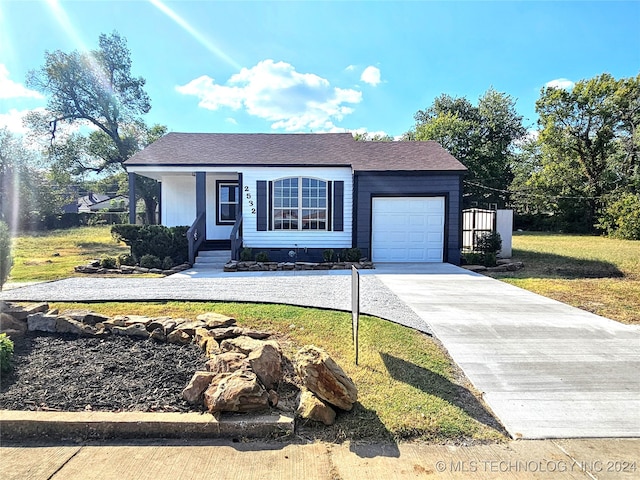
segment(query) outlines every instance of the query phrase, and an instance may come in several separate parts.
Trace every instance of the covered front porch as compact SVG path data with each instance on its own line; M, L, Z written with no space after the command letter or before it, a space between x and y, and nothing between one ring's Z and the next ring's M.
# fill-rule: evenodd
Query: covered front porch
M242 202L240 196L242 189L242 173L226 169L194 172L181 169L166 171L153 170L152 167L141 167L129 170L129 194L131 199L136 199L136 175L140 175L158 180L160 186L159 205L159 223L169 227L186 225L190 227L187 233L189 244L189 262L194 263L199 250L206 244L218 249L231 250L231 259L238 259L242 245ZM136 223L136 201L131 201L130 206L129 219L130 223Z

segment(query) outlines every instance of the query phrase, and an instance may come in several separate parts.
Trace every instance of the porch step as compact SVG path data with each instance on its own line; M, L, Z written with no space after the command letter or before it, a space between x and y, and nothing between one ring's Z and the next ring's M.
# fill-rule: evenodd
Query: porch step
M194 268L222 269L223 266L230 260L231 256L230 250L222 251L224 250L207 251L203 251L199 251L194 264Z

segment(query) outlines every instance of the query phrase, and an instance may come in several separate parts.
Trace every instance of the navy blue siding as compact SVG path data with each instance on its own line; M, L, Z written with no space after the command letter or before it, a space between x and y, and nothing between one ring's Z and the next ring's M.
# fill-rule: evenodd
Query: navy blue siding
M461 229L461 201L462 175L456 173L412 172L403 174L383 172L356 172L357 195L354 199L354 227L354 246L359 247L365 256L371 257L372 197L445 196L445 242L444 261L459 265L462 234Z

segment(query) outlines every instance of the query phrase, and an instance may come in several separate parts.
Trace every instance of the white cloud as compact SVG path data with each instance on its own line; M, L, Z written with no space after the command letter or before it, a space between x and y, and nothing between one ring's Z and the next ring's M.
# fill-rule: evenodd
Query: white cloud
M225 122L235 125L238 125L238 122L232 117L227 117L225 120Z
M339 121L354 110L347 105L359 103L362 99L362 93L355 90L332 87L329 81L313 73L298 73L291 64L267 59L250 68L242 68L240 72L231 76L225 85L216 84L214 79L205 75L195 79L185 85L176 87L176 91L185 95L192 95L198 97L200 107L212 110L227 107L236 110L243 109L250 115L270 121L272 129L283 129L287 131L329 131L335 128L334 121Z
M23 110L11 109L6 113L0 113L0 128L7 128L10 132L21 135L25 134L29 131L23 124L23 120L24 116L32 110Z
M344 69L347 71L354 71L356 69L355 65L351 65L353 64L349 65Z
M545 84L545 87L549 88L568 89L572 89L575 84L574 82L565 78L558 78L560 79L555 79L550 81Z
M381 81L381 75L380 71L377 67L371 66L367 66L364 70L361 75L360 79L364 82L372 86L377 86Z
M4 64L0 64L0 99L23 98L36 98L40 99L44 97L38 92L27 88L23 85L9 79L9 72Z

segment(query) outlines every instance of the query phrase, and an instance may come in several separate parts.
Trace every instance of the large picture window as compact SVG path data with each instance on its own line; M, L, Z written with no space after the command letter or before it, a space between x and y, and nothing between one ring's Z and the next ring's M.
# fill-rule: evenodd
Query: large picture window
M218 181L217 186L218 194L217 199L218 203L217 208L217 214L216 223L222 225L235 223L238 210L239 192L238 182L226 182Z
M272 202L273 226L274 230L327 230L327 182L319 179L300 177L293 177L275 181L273 185L273 198Z

